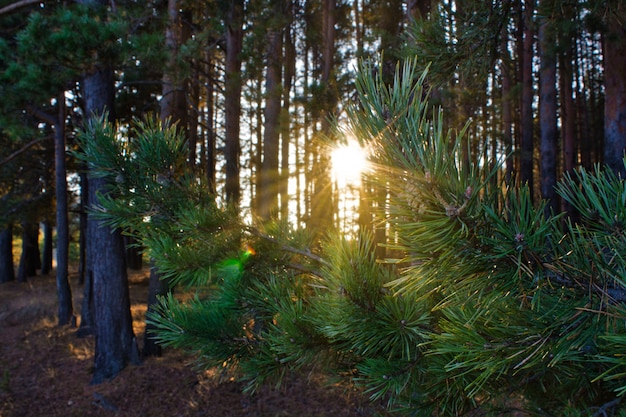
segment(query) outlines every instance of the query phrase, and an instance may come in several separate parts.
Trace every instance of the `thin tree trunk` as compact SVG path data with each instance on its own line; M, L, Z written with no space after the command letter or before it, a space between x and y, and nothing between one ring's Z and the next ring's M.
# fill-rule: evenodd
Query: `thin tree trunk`
M534 37L533 24L534 0L525 0L524 5L524 31L522 65L522 101L521 118L520 159L520 180L522 184L527 184L532 197L534 188L533 177L533 164L534 134L532 105L533 101L533 70L532 66Z
M577 114L573 96L573 80L572 54L573 50L572 45L572 40L567 33L561 41L561 47L563 51L560 62L561 98L561 118L563 142L563 151L564 171L571 173L577 164L576 141L576 120Z
M508 50L508 36L503 39L502 49L502 62L501 66L502 80L502 125L504 148L506 157L505 164L505 181L508 185L513 178L514 170L513 141L512 116L512 100L511 87L512 83L510 66L511 62Z
M279 173L279 148L281 97L282 82L281 77L281 69L283 37L282 28L271 28L267 36L267 68L265 88L266 93L264 117L263 158L260 175L261 183L259 214L261 218L267 220L276 215L278 208Z
M626 7L615 5L608 13L608 30L603 39L604 43L605 95L604 118L604 163L615 172L621 174L622 178L626 178L626 171L623 160L626 149L626 42L623 41L626 37Z
M64 91L59 95L58 102L59 108L57 122L55 128L55 165L56 207L57 238L56 245L57 250L56 283L58 302L58 325L61 326L69 324L75 325L75 320L73 308L72 294L68 276L69 250L69 231L68 208L67 194L65 139L65 100Z
M53 227L50 220L46 219L46 220L42 222L43 230L43 244L42 246L43 250L41 254L41 275L48 275L52 271L53 263Z
M543 199L548 200L544 215L548 217L553 213L557 213L559 206L555 187L557 180L557 139L558 135L557 124L556 51L555 33L550 21L544 17L540 23L539 28L540 56L541 60L539 94L540 92L539 109L541 137L540 141L541 161L540 171L541 179L541 194Z
M280 176L280 211L281 219L287 219L289 211L289 204L290 198L288 190L289 176L290 166L289 162L291 141L290 138L291 134L290 111L291 102L290 98L295 72L295 63L296 53L290 26L292 19L292 11L290 5L287 13L289 22L285 31L285 50L283 92L283 100L280 123L281 131L281 153Z
M240 183L240 158L241 152L240 135L241 101L242 82L241 69L242 62L241 58L243 37L243 12L244 4L243 0L231 0L227 19L226 38L225 91L224 95L225 107L225 147L224 151L225 161L225 193L227 203L234 207L239 206L241 196Z
M161 276L153 265L150 269L149 287L148 294L148 306L147 313L153 313L158 303L158 297L168 292L170 288L169 284L165 281L161 279ZM146 323L144 342L142 353L143 357L152 356L161 356L162 352L161 346L157 344L151 332L155 329L152 324Z
M13 239L13 234L12 225L8 223L4 228L0 230L0 283L15 281L15 274L13 258L13 251L12 247Z
M22 224L22 252L18 268L17 279L18 282L26 282L28 277L31 277L36 275L41 263L38 244L39 224L28 221L24 221Z
M170 60L163 73L163 83L161 104L161 119L165 121L169 119L173 122L177 122L180 130L187 135L187 119L188 119L186 91L186 80L182 79L177 68L178 55L180 47L188 35L188 31L184 30L187 26L183 24L178 0L168 0L168 24L165 36L165 44Z
M322 145L323 141L318 141L313 167L313 194L311 204L311 219L309 227L318 232L323 232L332 226L332 221L336 208L333 204L332 197L332 187L330 169L330 159L327 146ZM335 44L336 0L323 0L323 42L321 83L324 89L327 99L325 103L326 114L322 115L320 136L324 138L330 133L330 125L327 116L332 114L336 106L335 85L332 75L334 66Z
M79 174L80 184L80 188L79 221L79 240L78 244L79 250L78 281L80 285L84 284L86 280L85 278L87 273L87 260L86 249L87 245L86 238L87 216L86 208L89 190L87 176L84 171ZM81 324L82 326L82 319Z
M205 143L206 149L204 154L206 159L205 175L207 179L209 188L212 193L216 193L216 172L215 168L216 160L216 145L214 123L214 92L215 88L214 83L214 69L213 58L210 51L207 51L207 66L206 95L205 136L206 136Z

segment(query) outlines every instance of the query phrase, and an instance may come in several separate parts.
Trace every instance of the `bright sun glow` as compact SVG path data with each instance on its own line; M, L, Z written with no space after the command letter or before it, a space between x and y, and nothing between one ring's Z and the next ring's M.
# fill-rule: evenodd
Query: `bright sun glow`
M363 173L368 167L367 154L366 150L360 146L356 140L349 140L347 143L336 148L331 152L331 159L333 179L336 181L339 188L343 188L349 186L359 186L361 182L361 177Z

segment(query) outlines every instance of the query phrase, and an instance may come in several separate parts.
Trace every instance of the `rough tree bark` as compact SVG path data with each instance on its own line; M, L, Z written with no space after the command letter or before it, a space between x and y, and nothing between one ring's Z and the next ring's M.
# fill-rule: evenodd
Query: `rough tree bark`
M279 146L281 99L281 91L282 87L281 72L283 37L283 30L279 27L273 27L268 30L267 39L267 68L265 88L266 94L266 102L264 114L263 157L260 174L261 182L259 192L260 199L259 210L260 217L266 220L277 214L278 207L279 163ZM282 7L278 6L274 9L279 12Z
M549 18L543 17L539 25L540 61L541 59L539 92L540 96L539 105L540 127L540 142L541 158L540 165L541 187L541 195L547 202L544 214L548 217L552 212L556 213L559 208L555 186L557 181L557 141L558 135L557 122L556 55L555 33Z
M318 232L323 232L332 226L334 211L332 200L332 193L330 168L330 157L326 146L320 145L315 150L312 178L313 184L313 195L311 203L311 218L308 227ZM323 87L326 98L325 106L326 114L322 115L321 126L321 136L329 134L330 126L327 116L333 112L336 106L335 83L332 77L334 65L336 33L335 25L336 21L336 0L323 0L323 28L322 32L323 40L321 77L320 81Z
M120 231L112 229L90 214L87 223L87 280L91 279L91 293L93 300L95 331L95 353L92 383L97 384L114 377L130 363L139 363L139 354L136 340L133 332L127 273L125 260L123 239ZM82 86L85 114L89 117L98 116L108 112L110 120L114 120L114 95L113 72L110 66L103 64L82 79ZM98 207L98 194L106 192L105 179L90 177L88 203L90 210ZM80 2L95 8L107 6L105 0L81 0ZM86 282L85 289L90 286Z
M68 208L67 193L65 139L65 98L64 93L60 93L58 100L58 116L55 128L55 163L56 209L57 248L56 283L58 302L58 326L70 324L75 325L75 319L73 309L72 293L68 278L69 246L69 231Z
M242 78L241 73L242 57L241 59L243 36L243 22L244 4L243 0L231 0L226 18L226 49L224 105L225 109L225 146L224 150L225 162L225 193L227 203L235 208L239 205L240 197L240 164L239 160L241 155L240 132L241 104Z

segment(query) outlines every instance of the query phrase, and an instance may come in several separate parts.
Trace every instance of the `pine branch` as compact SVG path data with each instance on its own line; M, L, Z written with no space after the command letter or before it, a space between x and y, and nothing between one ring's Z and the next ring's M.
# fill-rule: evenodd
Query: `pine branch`
M48 137L43 137L45 138L39 138L32 141L28 143L18 150L14 152L8 156L4 159L0 161L0 166L1 166L9 162L28 150L29 149L38 143L46 140L50 140L52 138Z
M331 266L328 262L319 256L314 254L309 250L304 250L296 248L292 246L287 245L272 237L262 232L257 229L247 226L249 227L244 228L251 234L273 243L279 246L283 250L306 257L315 261L325 266Z

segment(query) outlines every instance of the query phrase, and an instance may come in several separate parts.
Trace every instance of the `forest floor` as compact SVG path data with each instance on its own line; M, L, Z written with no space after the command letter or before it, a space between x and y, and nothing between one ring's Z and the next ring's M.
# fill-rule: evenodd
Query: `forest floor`
M93 337L77 338L76 328L56 326L56 291L54 275L31 277L28 283L0 283L0 417L41 416L99 416L134 417L147 416L276 417L373 416L384 410L374 408L363 395L350 386L333 384L321 375L293 377L285 381L279 390L266 386L254 395L242 394L242 384L231 380L218 382L217 377L210 371L199 372L193 365L193 359L182 352L167 350L161 358L146 358L141 365L130 365L116 378L98 385L90 385L94 343ZM147 271L130 273L130 290L135 333L139 338L143 337L147 294ZM82 289L72 277L74 304L78 311L82 297Z

